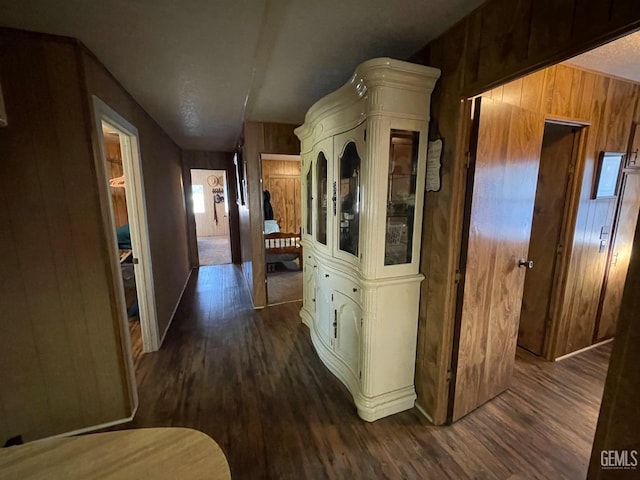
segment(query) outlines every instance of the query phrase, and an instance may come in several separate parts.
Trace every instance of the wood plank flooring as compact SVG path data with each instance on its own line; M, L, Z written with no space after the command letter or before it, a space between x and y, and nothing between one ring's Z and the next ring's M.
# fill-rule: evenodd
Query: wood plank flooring
M135 319L129 319L128 324L129 328L134 366L137 368L140 362L140 360L143 354L143 348L142 339L141 324L139 318L136 317Z
M358 417L348 392L319 361L309 340L309 330L298 321L299 303L290 303L253 311L243 275L233 264L202 268L193 274L161 351L141 356L137 369L140 406L134 421L119 428L181 426L199 429L214 438L226 453L234 479L557 479L585 479L611 346L607 345L557 363L544 362L519 351L512 388L451 426L434 427L415 409L368 424Z

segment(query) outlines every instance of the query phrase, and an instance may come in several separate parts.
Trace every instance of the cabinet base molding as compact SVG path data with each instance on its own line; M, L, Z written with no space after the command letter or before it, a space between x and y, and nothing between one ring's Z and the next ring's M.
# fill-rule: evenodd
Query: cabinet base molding
M370 422L413 408L417 397L414 386L412 385L403 389L371 397L360 395L354 398L355 403L358 411L358 415L364 420Z
M359 381L342 360L329 348L325 344L317 334L311 324L312 320L303 309L300 313L305 325L310 328L310 336L318 356L324 365L343 383L350 393L356 406L358 415L365 421L372 422L377 420L414 407L417 396L413 385L395 391L373 396L366 396L360 392Z
M301 322L311 330L312 328L313 323L313 319L310 313L308 312L303 308L304 309L301 309L299 313L301 320Z

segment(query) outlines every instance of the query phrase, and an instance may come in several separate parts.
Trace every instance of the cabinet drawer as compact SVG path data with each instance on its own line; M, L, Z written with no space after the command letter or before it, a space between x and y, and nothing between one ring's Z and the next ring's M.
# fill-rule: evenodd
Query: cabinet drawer
M333 289L339 292L348 297L357 303L361 305L362 303L362 299L361 288L359 284L339 275L334 275L332 285Z
M337 291L347 296L359 304L362 303L361 289L359 284L341 275L329 270L321 264L317 266L317 284L322 286L327 289Z

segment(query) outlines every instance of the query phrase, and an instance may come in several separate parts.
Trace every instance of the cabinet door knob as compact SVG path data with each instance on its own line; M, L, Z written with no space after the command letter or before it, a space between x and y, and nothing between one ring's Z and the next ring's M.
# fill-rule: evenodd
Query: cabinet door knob
M353 290L354 293L358 291L358 289L354 287Z
M532 260L527 260L521 259L519 262L518 266L521 268L533 269L534 263Z
M325 278L329 278L330 275L329 274L325 274Z

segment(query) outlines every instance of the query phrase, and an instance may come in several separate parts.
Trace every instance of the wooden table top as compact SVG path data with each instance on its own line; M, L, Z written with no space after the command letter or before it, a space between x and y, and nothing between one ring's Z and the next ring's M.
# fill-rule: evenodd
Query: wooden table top
M68 438L44 440L0 450L0 479L146 479L212 479L229 480L231 476L226 457L215 441L202 432L185 428L148 428L92 434Z

